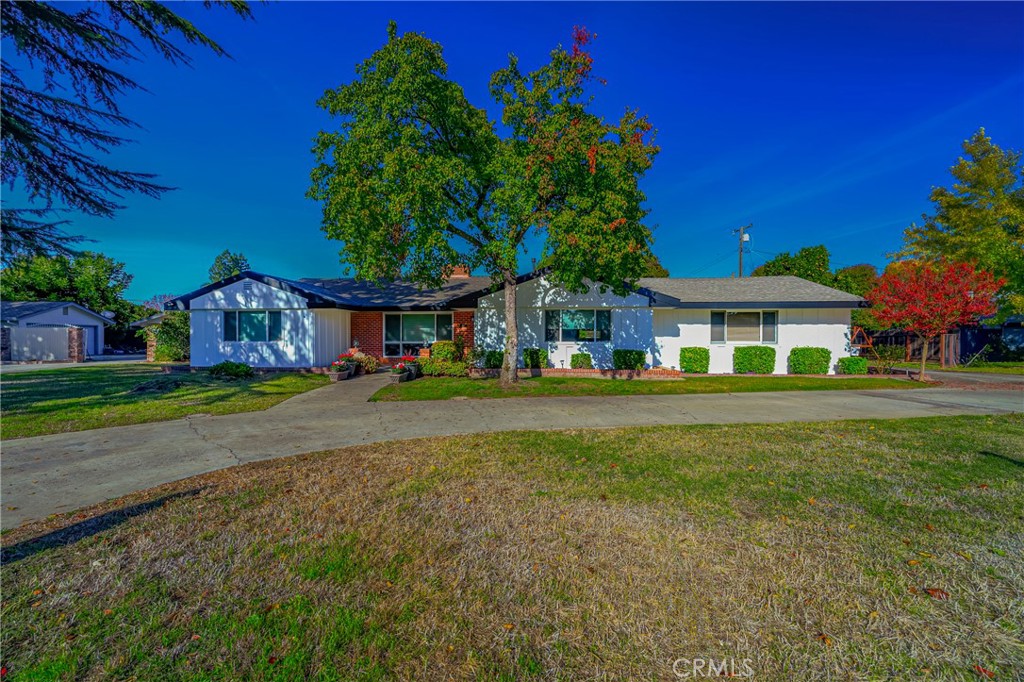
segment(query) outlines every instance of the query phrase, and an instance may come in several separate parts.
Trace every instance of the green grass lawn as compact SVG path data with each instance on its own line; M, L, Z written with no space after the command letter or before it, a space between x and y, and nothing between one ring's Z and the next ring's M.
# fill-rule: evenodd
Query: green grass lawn
M514 388L501 387L496 379L487 379L424 377L410 382L388 385L374 395L370 401L444 400L457 397L480 398L504 398L550 396L596 396L685 394L806 390L878 389L895 388L920 388L921 384L903 379L875 377L837 377L833 378L790 376L767 377L725 376L706 376L680 379L631 380L566 377L534 377L520 380Z
M1024 672L1024 459L1024 415L768 425L695 426L507 433L383 443L238 467L179 482L5 534L2 649L9 680L137 679L252 680L339 679L670 679L675 658L750 658L755 680L980 680L975 665L1006 681Z
M975 363L969 366L959 366L942 368L939 363L926 363L926 371L976 372L981 373L1009 374L1024 375L1024 362L984 362L980 363ZM920 362L902 362L894 365L901 368L920 369Z
M205 372L163 374L159 366L132 364L126 365L36 371L4 375L0 384L2 392L2 437L7 439L174 419L197 413L224 414L265 409L290 397L328 383L327 376L287 373L261 375L249 380L226 380L213 378Z

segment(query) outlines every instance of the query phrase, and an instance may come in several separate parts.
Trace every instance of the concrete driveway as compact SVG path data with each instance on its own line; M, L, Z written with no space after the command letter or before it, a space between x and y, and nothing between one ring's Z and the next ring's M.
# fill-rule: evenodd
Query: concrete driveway
M12 440L3 443L2 471L2 527L8 528L55 513L69 511L160 484L238 464L308 452L387 440L516 429L553 429L675 424L807 421L973 414L997 414L1024 411L1024 390L950 389L834 391L610 397L570 397L377 403L365 401L389 379L383 374L334 384L294 397L266 411L219 416L194 416L180 420Z
M108 355L91 357L84 363L59 362L37 363L5 363L0 366L0 375L37 371L63 369L74 369L86 367L93 367L99 364L105 365L132 364L137 364L145 362L145 354L126 354L122 355Z

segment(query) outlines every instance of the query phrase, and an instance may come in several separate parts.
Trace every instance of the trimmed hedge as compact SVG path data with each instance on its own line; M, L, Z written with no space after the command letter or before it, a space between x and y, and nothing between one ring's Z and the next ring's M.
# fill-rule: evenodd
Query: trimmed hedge
M484 352L483 359L483 367L487 369L499 369L502 367L504 356L504 351L498 350L489 350Z
M774 373L776 354L776 348L769 346L739 346L734 349L733 360L733 372L739 374L749 373L762 374L770 374Z
M831 350L821 347L796 347L791 350L788 358L789 372L793 374L828 374L831 361Z
M247 379L255 376L255 372L252 367L244 363L228 361L224 361L210 367L208 371L211 376L219 378L232 380L237 379Z
M680 349L679 362L679 368L681 372L690 373L699 373L706 374L709 372L710 360L710 350L705 347L684 347Z
M573 369L592 369L593 367L592 358L590 354L584 352L571 354L570 363L570 367Z
M851 375L854 374L868 374L868 360L864 357L844 357L838 359L838 373Z
M431 345L430 352L430 357L443 361L448 361L453 362L462 360L463 349L461 342L443 340L436 341Z
M451 361L430 357L421 359L419 363L424 376L442 376L459 377L468 375L468 365L463 362Z
M523 348L523 361L526 368L535 369L548 368L548 353L547 349L539 348Z
M616 349L612 351L613 368L617 370L640 370L644 369L646 358L646 354L643 350L631 349Z

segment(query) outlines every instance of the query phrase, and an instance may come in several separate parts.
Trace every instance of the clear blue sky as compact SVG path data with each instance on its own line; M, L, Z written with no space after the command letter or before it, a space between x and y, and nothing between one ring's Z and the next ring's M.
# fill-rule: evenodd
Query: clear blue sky
M243 22L224 11L205 11L199 3L176 6L230 51L231 61L196 50L194 69L172 67L154 57L129 69L150 91L125 98L123 111L142 125L136 144L116 151L110 162L126 169L157 172L162 182L180 188L159 198L129 197L128 207L113 220L77 218L71 229L99 240L92 247L124 262L135 277L128 296L141 300L158 293L181 293L203 284L212 258L225 248L244 252L256 270L288 277L341 275L337 244L322 236L318 206L306 198L314 133L333 124L314 104L325 89L352 80L355 65L385 41L387 20L395 18L401 32L419 31L444 45L451 76L463 85L471 101L499 117L485 90L489 77L514 51L529 68L541 63L556 43L568 43L574 23L596 31L595 73L609 82L597 91L599 109L612 117L631 105L650 115L663 150L645 182L658 256L674 276L729 276L736 268L734 227L754 222L748 270L778 252L824 242L838 264L883 263L900 242L903 228L929 209L929 188L946 183L961 142L982 125L1000 146L1024 149L1024 3L924 3L393 4L279 3L254 6L255 21Z

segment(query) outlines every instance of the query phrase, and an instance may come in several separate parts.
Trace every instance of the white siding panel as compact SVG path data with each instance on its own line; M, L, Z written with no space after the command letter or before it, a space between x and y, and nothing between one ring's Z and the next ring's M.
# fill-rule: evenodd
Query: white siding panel
M775 374L788 373L788 356L792 348L800 346L815 346L828 348L832 354L830 373L835 373L835 366L839 358L850 355L848 342L849 334L850 311L846 309L781 309L779 313ZM733 368L733 350L743 343L710 344L710 310L659 310L654 311L654 328L655 344L662 366L678 367L679 348L687 346L704 346L710 349L710 373L731 373Z
M283 309L306 308L306 302L304 298L251 279L244 279L208 293L192 300L190 306L191 310L202 309Z
M225 361L242 362L254 367L307 368L313 366L315 322L311 310L282 310L282 328L285 340L278 342L225 342L223 330L223 312L216 310L192 310L190 317L191 334L190 338L191 366L206 367Z
M315 309L311 311L315 322L314 351L315 367L327 367L336 359L339 354L347 352L350 346L351 318L350 312L336 309Z

